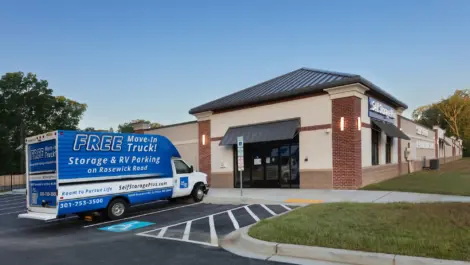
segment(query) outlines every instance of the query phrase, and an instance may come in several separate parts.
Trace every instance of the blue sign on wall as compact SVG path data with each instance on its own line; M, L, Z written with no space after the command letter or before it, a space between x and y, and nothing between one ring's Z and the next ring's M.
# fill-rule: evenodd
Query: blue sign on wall
M56 140L54 139L29 145L28 155L29 165L29 173L32 174L56 172Z
M387 122L393 123L395 118L395 110L394 108L379 101L373 98L369 97L368 100L368 109L369 117L381 120Z
M57 191L56 180L34 180L29 183L30 187L29 197L31 205L36 206L42 205L43 202L47 203L47 205L52 206L56 206L57 195Z
M60 154L58 163L60 180L69 179L118 176L116 177L156 176L167 177L172 176L171 157L181 157L175 146L165 137L158 135L130 134L91 132L59 131L58 138L58 149Z

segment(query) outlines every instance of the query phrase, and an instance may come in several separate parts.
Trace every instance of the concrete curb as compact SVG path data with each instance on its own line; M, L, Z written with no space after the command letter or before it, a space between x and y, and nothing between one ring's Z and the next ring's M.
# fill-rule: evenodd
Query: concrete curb
M367 252L319 247L315 247L299 245L283 244L263 241L251 237L247 234L251 226L248 226L233 232L219 242L219 245L226 250L235 254L251 258L267 260L279 260L280 257L284 262L288 262L291 257L291 263L299 263L298 258L307 261L322 261L346 264L363 265L444 265L470 265L470 262L437 259L389 254Z

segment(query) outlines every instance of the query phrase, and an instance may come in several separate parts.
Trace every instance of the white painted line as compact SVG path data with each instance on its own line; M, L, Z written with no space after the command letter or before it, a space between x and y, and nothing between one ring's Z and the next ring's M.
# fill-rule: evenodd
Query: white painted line
M265 205L264 204L260 204L264 209L272 215L274 215L272 216L278 215L270 209Z
M143 214L120 219L104 222L83 226L83 228L87 228L112 223L120 221L127 220L140 217L145 216L156 214L173 210L182 208L197 205L202 203L200 201L199 203L195 203L187 205L185 205L174 207L167 209L162 210L148 213Z
M248 206L246 206L244 207L247 212L249 213L256 222L260 221L260 219L250 210Z
M165 227L161 229L157 236L159 238L163 237L163 236L167 230L167 227Z
M0 203L11 202L19 202L24 201L27 199L22 197L20 198L16 198L8 200L0 200Z
M0 216L5 215L19 213L24 213L24 210L20 211L18 211L6 213L0 213Z
M154 235L146 234L141 233L143 234L137 234L138 236L142 236L147 237L159 239L170 240L184 242L192 243L197 244L209 246L214 247L218 247L218 245L213 245L209 243L197 241L189 240L185 240L174 238L169 238L167 237L161 238Z
M184 224L189 221L195 221L203 219L208 217L208 215L197 218L186 221L185 221L167 226L161 227L154 229L135 234L137 235L141 235L154 232L155 231L157 231L163 228L168 228ZM239 207L238 207L223 211L213 214L211 215L217 215L229 212L229 211L239 209L244 207L245 206L241 206Z
M22 206L17 206L2 208L0 208L0 210L3 210L17 208L26 208L26 205L20 205Z
M191 228L192 221L188 221L186 224L186 225L183 235L182 239L183 241L187 241L189 240L189 236Z
M235 229L239 229L239 225L237 221L233 215L234 214L230 211L227 212L233 224Z
M281 204L282 207L289 211L290 211L293 210L285 205Z
M158 201L146 202L148 203L137 204L130 207L131 208L133 208L145 205L158 203L160 202L164 202L167 200L156 200Z
M217 234L215 228L214 220L213 215L210 215L209 218L210 233L211 243L213 245L218 245L218 239Z

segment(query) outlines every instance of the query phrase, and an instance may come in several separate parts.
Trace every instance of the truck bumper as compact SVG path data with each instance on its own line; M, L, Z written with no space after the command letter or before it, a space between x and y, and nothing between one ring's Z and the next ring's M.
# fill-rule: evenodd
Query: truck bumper
M20 214L19 213L18 218L27 219L33 219L37 220L48 221L52 220L57 219L57 216L53 214L44 213L32 212L28 212L26 213Z

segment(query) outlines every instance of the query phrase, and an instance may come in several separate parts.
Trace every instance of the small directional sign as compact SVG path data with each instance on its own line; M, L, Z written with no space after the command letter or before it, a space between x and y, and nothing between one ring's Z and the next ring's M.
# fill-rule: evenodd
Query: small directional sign
M238 138L237 136L237 145L238 167L238 171L243 171L244 169L244 156L243 147L244 143L243 140L243 136L239 136Z

